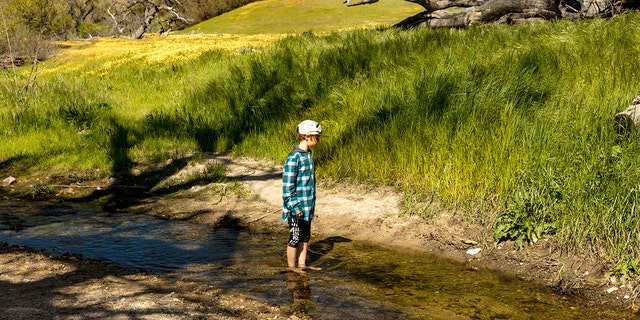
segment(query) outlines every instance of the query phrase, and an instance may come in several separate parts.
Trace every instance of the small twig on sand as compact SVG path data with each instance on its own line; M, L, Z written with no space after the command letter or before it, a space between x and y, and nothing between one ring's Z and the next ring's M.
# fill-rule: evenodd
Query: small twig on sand
M141 186L121 185L110 185L106 187L104 186L95 186L75 185L57 185L53 184L55 185L49 185L50 187L65 188L94 188L99 190L103 189L114 188L139 188L144 189L149 188L145 186Z
M255 219L248 222L246 223L248 224L259 221L267 217L272 213L271 211L267 211L267 214L264 215L260 217Z
M51 187L64 188L90 188L101 189L105 187L101 186L93 186L75 185L50 185Z

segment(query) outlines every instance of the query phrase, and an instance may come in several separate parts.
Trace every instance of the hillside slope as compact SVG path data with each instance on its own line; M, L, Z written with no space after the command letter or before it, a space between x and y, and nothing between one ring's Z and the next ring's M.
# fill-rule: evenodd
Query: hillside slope
M276 33L299 33L307 31L318 32L330 32L338 30L391 25L407 17L422 11L422 7L403 1L386 1L364 6L348 7L339 0L266 0L255 2L213 18L181 31L181 34L199 33L212 34L253 34ZM283 15L286 19L282 19Z

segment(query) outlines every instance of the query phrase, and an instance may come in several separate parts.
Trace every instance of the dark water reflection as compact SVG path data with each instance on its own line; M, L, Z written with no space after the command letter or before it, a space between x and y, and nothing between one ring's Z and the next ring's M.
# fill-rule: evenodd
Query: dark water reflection
M313 240L310 246L310 263L323 269L302 274L286 272L284 250L286 230L276 235L237 228L214 228L185 222L160 220L145 215L111 214L86 206L5 201L0 206L0 241L45 250L54 254L74 253L131 268L142 269L171 278L195 281L222 288L229 292L243 293L271 305L278 305L291 312L304 313L316 319L631 319L632 315L623 311L588 305L582 301L556 295L550 290L488 272L475 271L422 253L387 249L337 236Z

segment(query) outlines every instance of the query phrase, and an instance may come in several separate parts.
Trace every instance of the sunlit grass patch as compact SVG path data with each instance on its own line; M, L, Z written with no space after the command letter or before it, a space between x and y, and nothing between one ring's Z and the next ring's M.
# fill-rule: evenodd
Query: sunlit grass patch
M273 33L296 34L304 32L327 33L339 31L386 26L392 25L418 13L424 10L421 6L405 1L383 1L370 5L348 7L339 0L268 0L255 2L201 23L180 32L181 33L211 33L234 34L260 34Z

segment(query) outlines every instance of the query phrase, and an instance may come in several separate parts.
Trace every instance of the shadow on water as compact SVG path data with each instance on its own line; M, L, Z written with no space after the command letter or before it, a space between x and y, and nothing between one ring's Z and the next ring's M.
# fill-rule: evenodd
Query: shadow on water
M222 266L235 264L230 258L238 249L241 235L247 234L236 218L228 214L221 218L223 227L215 229L208 226L193 224L181 221L168 221L144 215L133 215L126 213L115 213L64 203L49 204L33 207L31 203L26 205L0 206L0 210L11 213L1 215L9 219L0 219L0 230L5 230L0 236L0 240L15 244L43 250L58 255L68 252L81 254L88 258L102 260L133 269L140 269L155 273L167 273L184 268L190 265L214 261ZM35 213L29 213L31 208Z
M142 220L130 219L125 215L103 212L96 209L61 203L17 202L6 201L0 204L0 254L20 253L31 250L48 252L54 260L58 260L67 266L62 274L53 269L44 277L24 273L24 281L18 282L0 281L0 291L6 299L0 298L0 319L17 319L10 310L31 310L33 318L54 319L60 317L76 317L80 315L95 315L96 319L133 318L138 319L157 316L167 311L154 308L143 309L133 306L129 309L114 310L106 300L104 304L79 305L75 303L70 305L60 304L60 300L80 301L83 293L68 289L77 286L81 287L93 280L121 278L140 273L141 269L162 274L186 266L211 253L207 248L187 244L199 234L190 233L187 227L162 228L169 222L138 215ZM172 294L171 287L146 283L137 283L136 296L151 294L167 295ZM225 250L233 251L241 229L230 229L217 237L225 240ZM217 314L238 315L238 311L215 305ZM190 312L172 308L171 315L181 318L190 318ZM40 303L36 305L28 303L31 296ZM12 294L19 296L24 300L11 298ZM149 237L149 231L155 235ZM187 301L191 298L181 297ZM194 303L200 302L195 298Z
M334 247L336 243L350 242L353 240L340 236L332 236L309 244L307 258L310 265L316 264L319 260L327 255Z

